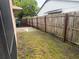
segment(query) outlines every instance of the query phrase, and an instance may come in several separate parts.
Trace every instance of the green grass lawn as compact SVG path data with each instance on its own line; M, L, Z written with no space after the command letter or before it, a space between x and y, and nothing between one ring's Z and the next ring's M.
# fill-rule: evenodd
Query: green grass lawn
M47 33L42 32L38 30L33 30L35 31L28 32L24 31L26 32L17 32L18 40L17 46L18 48L18 59L79 59L79 52L77 48L73 46L63 42L51 35L50 35Z

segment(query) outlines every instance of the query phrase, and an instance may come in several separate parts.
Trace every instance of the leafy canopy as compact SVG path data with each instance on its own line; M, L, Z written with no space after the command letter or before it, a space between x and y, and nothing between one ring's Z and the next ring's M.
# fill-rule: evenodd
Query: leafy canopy
M38 5L36 0L14 0L13 3L17 6L24 8L23 9L20 13L19 15L21 15L32 16L36 15L38 9Z

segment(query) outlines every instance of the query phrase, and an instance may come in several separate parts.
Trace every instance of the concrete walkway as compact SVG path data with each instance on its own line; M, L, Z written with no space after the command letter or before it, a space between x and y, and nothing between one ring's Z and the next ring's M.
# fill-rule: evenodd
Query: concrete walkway
M27 27L29 28L17 28L18 43L17 48L18 46L18 59L79 59L79 49L76 47L67 43L65 43L61 41L52 35L51 35L47 33L42 32L33 28Z

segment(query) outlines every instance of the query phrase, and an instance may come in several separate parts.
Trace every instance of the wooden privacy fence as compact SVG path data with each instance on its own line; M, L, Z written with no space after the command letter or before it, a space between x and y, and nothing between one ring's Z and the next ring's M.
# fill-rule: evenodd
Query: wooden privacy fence
M71 13L65 13L67 14L63 13L59 14L54 14L46 16L42 16L38 17L36 16L31 18L27 20L28 25L32 26L41 30L47 32L51 33L57 36L58 37L62 38L63 41L67 41L66 40L79 45L79 12L73 12Z

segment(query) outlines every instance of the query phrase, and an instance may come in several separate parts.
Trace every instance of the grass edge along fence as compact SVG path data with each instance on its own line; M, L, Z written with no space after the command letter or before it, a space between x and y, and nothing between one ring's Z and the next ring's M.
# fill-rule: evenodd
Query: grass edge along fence
M79 12L72 12L70 13L65 13L55 14L44 16L36 16L31 18L27 20L28 25L29 25L33 27L37 28L43 31L51 33L57 36L58 37L62 38L64 42L65 41L69 41L78 45L79 45L79 35L78 37L79 33Z

